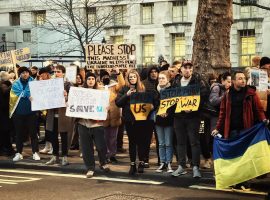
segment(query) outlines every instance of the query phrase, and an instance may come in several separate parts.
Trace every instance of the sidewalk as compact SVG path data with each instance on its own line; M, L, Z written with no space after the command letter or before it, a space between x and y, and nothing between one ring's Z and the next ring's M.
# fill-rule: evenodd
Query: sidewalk
M154 171L158 168L156 155L155 148L153 145L151 148L149 164L150 164L150 168L146 169L143 174L138 174L134 176L129 176L128 174L130 163L129 156L128 152L119 154L117 154L118 164L110 164L111 172L105 174L99 170L99 165L96 161L96 175L99 176L106 176L114 178L125 178L139 180L147 180L160 181L164 183L172 186L187 187L191 185L209 185L213 187L215 186L215 181L213 175L213 169L201 169L202 175L203 177L200 179L194 179L192 176L192 169L187 169L188 174L176 178L171 176L170 173L165 172L161 173L157 173ZM70 150L68 160L70 164L66 166L56 165L52 165L48 166L44 164L50 159L51 155L41 154L40 153L41 159L40 161L34 161L32 158L31 146L26 146L23 153L24 159L18 162L13 162L11 157L0 156L0 168L13 169L24 169L54 171L61 173L66 173L85 174L86 172L83 162L82 158L79 157L79 150ZM259 191L270 192L270 177L268 174L268 177L263 179L255 179L251 181L252 189ZM177 167L176 161L174 160L172 165L175 170ZM124 148L127 149L127 140L125 137L124 142ZM40 149L42 149L44 145L40 145ZM95 155L97 161L98 160L97 155Z

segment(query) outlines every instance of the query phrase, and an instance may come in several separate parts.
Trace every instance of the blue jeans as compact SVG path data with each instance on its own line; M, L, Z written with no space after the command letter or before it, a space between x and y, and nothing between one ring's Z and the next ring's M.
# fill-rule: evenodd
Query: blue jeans
M168 126L164 127L156 125L156 130L158 138L159 144L159 151L160 161L163 163L169 163L172 161L173 155L173 126Z

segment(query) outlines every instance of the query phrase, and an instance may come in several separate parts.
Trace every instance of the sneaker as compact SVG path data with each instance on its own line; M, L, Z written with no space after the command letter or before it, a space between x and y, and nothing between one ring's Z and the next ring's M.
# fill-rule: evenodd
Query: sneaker
M180 164L177 169L178 170L176 170L170 174L173 175L171 176L177 177L181 175L183 175L187 174L187 170L186 172L185 170Z
M63 156L61 164L62 166L66 166L70 164L69 163L67 157L68 156Z
M150 168L150 167L148 162L145 162L144 164L144 168Z
M46 142L44 149L40 150L39 152L42 154L46 154L51 151L52 151L52 146L50 142Z
M199 167L198 166L194 166L193 169L193 178L201 178L201 174L199 170Z
M59 156L52 156L50 160L44 164L49 165L59 164L60 163L59 158Z
M137 171L136 164L135 163L131 163L129 171L129 175L135 175Z
M144 167L145 169L144 162L139 162L138 169L138 173L144 173Z
M167 171L168 173L172 173L173 171L171 165L171 163L168 163L167 166Z
M33 160L38 161L40 160L40 157L38 153L36 151L33 155Z
M22 154L18 153L16 153L14 158L13 159L14 162L16 162L23 159L23 158Z
M157 170L155 171L159 173L160 173L164 170L166 169L166 163L161 163L161 164Z
M109 172L110 170L109 165L105 164L101 166L100 165L100 169L104 171L105 172Z
M50 151L47 152L47 154L52 155L53 153L53 148L51 148Z
M94 171L90 170L89 169L86 175L86 178L92 178L94 174Z
M113 157L109 157L111 158L109 159L111 163L118 163L118 159L117 161L116 157L112 156Z
M202 167L206 169L210 169L211 167L211 163L212 163L210 159L206 159Z

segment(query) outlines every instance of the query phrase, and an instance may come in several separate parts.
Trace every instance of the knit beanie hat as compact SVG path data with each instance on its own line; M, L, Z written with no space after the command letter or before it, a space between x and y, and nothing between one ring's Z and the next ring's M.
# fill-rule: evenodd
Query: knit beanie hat
M31 75L31 72L27 67L23 66L21 67L19 67L18 71L19 77L20 75L20 74L26 71L30 73Z

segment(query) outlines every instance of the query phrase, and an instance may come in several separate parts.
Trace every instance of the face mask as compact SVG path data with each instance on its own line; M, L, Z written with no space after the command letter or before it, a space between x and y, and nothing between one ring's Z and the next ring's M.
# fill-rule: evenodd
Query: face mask
M110 78L104 78L102 81L104 85L109 85L110 81Z

